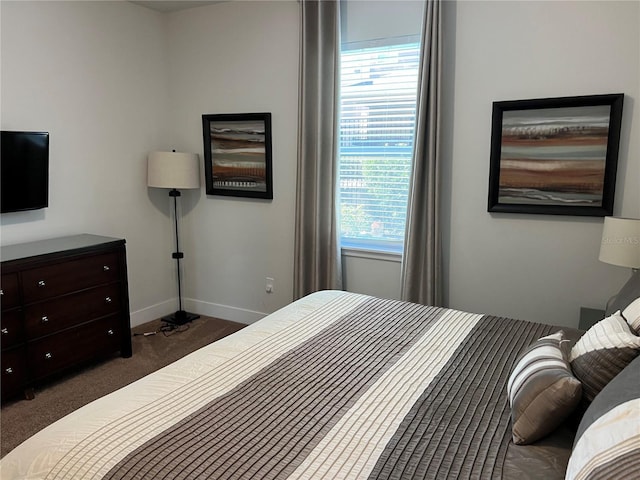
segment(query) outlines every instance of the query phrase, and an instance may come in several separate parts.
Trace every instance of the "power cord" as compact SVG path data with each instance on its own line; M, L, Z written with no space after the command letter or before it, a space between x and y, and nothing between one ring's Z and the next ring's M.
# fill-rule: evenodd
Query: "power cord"
M175 334L184 332L190 328L190 325L188 324L181 325L181 326L169 323L165 323L160 327L159 332L162 332L165 337L167 337Z
M158 330L140 333L133 333L133 336L152 336L161 333L166 337L168 337L175 334L184 332L190 328L190 324L185 324L180 326L169 323L164 323Z

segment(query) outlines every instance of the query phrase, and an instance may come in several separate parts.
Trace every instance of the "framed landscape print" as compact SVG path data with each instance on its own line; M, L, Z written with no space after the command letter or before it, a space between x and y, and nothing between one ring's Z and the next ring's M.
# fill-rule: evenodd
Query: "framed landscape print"
M203 125L205 175L206 193L210 195L221 195L269 199L273 199L272 172L271 113L250 113L248 114L206 114L202 116Z
M596 216L612 215L624 94L601 95L493 102L488 212L502 212Z

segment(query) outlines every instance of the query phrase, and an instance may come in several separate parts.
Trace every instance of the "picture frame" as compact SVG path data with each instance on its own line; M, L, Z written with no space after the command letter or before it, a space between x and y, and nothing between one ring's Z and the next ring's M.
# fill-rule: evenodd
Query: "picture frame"
M271 113L238 113L234 114L202 114L203 128L205 185L207 195L217 195L269 199L273 199L272 164Z
M611 94L493 102L488 207L489 212L592 216L608 216L613 214L613 207L624 94Z

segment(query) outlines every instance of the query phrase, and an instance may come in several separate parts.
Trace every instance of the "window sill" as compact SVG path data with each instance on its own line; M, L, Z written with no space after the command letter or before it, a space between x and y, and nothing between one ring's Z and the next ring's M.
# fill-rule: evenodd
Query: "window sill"
M384 252L375 250L371 250L359 248L352 248L341 248L341 253L343 257L347 257L364 258L373 260L386 261L392 262L401 263L402 259L402 253Z

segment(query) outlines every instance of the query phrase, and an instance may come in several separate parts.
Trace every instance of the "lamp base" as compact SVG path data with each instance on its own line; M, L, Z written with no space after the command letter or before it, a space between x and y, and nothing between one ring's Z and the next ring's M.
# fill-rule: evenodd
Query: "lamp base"
M161 318L163 321L170 324L179 326L190 322L200 317L200 315L184 311L185 310L179 310L172 314Z

